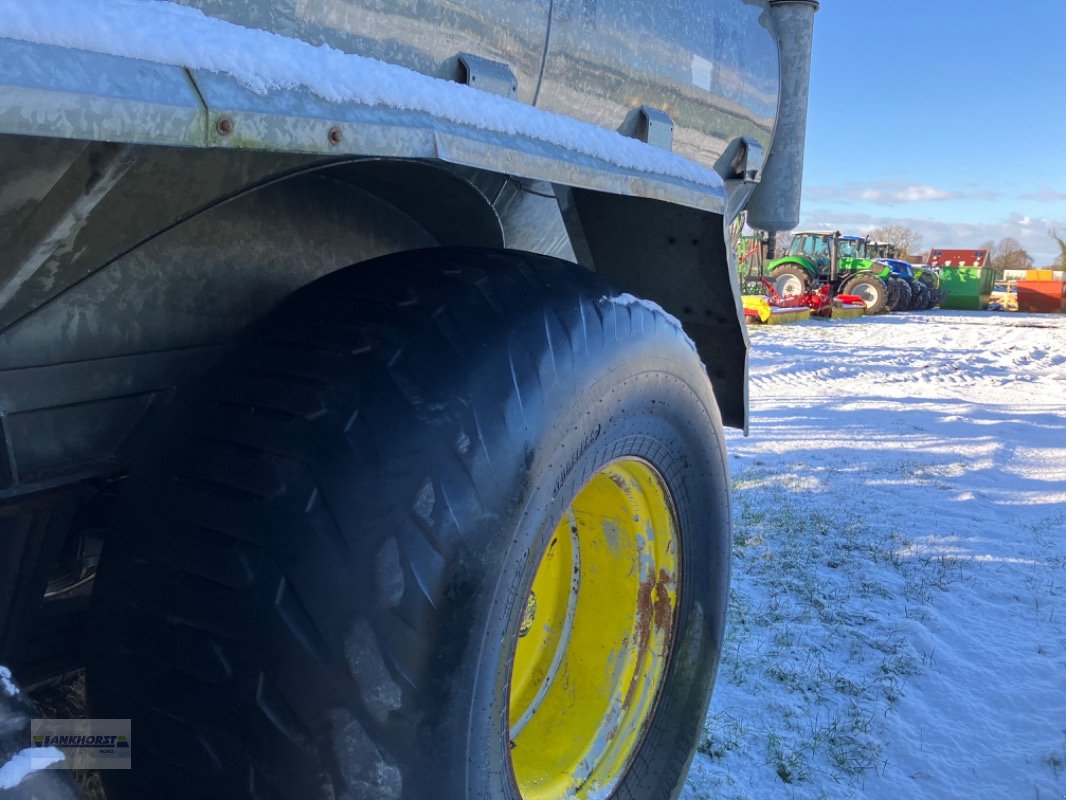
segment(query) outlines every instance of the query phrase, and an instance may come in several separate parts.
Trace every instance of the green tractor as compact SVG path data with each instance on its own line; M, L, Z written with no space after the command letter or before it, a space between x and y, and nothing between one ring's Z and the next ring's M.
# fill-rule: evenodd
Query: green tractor
M919 282L927 288L928 296L922 310L928 310L938 305L946 293L942 288L940 274L938 268L927 265L914 265L915 274Z
M867 257L867 239L856 236L844 236L837 232L801 232L795 234L786 255L771 262L766 268L769 279L777 293L783 297L805 294L819 285L829 283L833 295L845 294L861 296L866 303L868 315L893 310L901 303L900 282L893 277L891 267Z

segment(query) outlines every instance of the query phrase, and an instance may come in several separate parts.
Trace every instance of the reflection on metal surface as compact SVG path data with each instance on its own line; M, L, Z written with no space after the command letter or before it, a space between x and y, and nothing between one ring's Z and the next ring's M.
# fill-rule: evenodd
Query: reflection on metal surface
M777 46L765 0L722 2L687 0L653 3L642 0L556 0L546 66L537 106L592 122L606 128L620 128L631 109L646 104L666 112L675 123L675 151L707 165L714 164L729 142L739 136L750 136L768 150L777 108L779 87Z
M185 70L177 67L113 57L61 47L0 39L0 131L8 133L167 145L194 145L203 140L205 121L203 107Z
M276 34L307 46L324 45L416 71L440 80L480 82L491 90L590 125L646 139L709 168L732 141L744 136L768 150L781 88L774 20L784 20L805 2L677 0L656 4L643 0L377 0L295 0L282 4L221 0L181 0L207 14L187 17L251 35ZM453 119L444 109L420 106L417 96L439 94L443 86L410 85L410 105L401 98L386 108L374 101L325 101L300 85L278 84L258 95L212 67L172 60L172 66L5 40L0 41L0 84L15 100L0 110L0 130L30 135L313 153L441 159L506 174L617 193L641 195L711 210L723 208L720 183L689 164L644 167L603 153L625 150L596 138L602 131L588 130L596 146L558 141L551 132L566 125L547 116L534 119L523 108L525 127L507 124L508 109L494 108L494 123L468 116ZM636 167L619 170L602 160ZM351 63L352 75L369 66Z
M271 4L236 4L228 0L181 0L220 19L272 31L406 66L428 75L464 81L460 52L509 66L517 81L517 99L605 128L635 135L637 122L633 115L643 105L659 110L673 119L673 150L708 166L716 162L728 144L739 136L749 137L769 151L780 91L778 51L767 0L734 0L727 2L680 0L652 3L645 0L514 0L504 3L493 0L299 0L293 6L277 7Z
M813 17L819 6L818 0L769 0L780 45L781 79L781 98L773 150L768 157L763 183L753 196L749 213L749 224L765 231L786 231L795 227L799 220L813 34Z
M136 162L135 150L129 146L105 146L93 152L85 151L85 155L78 163L79 169L69 171L66 176L68 185L61 186L64 196L60 212L49 218L39 212L37 216L40 220L36 225L27 224L23 234L7 253L8 262L0 273L0 308L4 307L33 279L43 275L46 283L55 283L56 262L84 230L93 211L106 198Z
M154 64L131 59L0 39L0 63L10 67L8 79L0 68L0 89L16 93L17 106L0 108L0 131L45 137L81 138L125 142L179 142L192 146L340 156L372 156L439 160L509 175L620 194L643 196L720 213L725 204L721 180L712 170L692 167L679 158L670 168L685 167L676 174L693 174L690 180L640 168L621 167L600 156L594 146L586 150L552 141L553 121L547 118L535 129L548 139L448 121L427 113L398 108L330 102L304 88L279 89L266 94L257 93L223 73ZM130 111L128 97L116 99L91 93L85 75L123 75L129 93L140 97L137 114ZM176 100L164 90L170 84L188 87L190 95ZM33 67L39 63L48 63L46 75Z
M463 52L509 66L517 79L516 98L615 131L632 111L644 103L667 113L677 125L678 152L707 164L714 163L727 143L741 135L752 137L768 149L779 94L778 55L766 0L648 2L644 0L510 0L299 0L288 4L235 3L230 0L180 0L215 17L398 64L435 77L463 80L458 55Z
M259 28L407 67L427 75L460 81L458 53L468 53L508 65L517 77L519 100L532 102L539 76L548 22L550 0L404 0L297 0L284 3L236 3L231 0L181 0L182 4L198 7L211 16L249 27Z

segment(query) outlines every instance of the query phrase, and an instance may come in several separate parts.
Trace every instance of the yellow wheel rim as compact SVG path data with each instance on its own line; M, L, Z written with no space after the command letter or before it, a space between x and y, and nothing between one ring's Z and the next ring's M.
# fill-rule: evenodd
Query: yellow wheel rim
M512 768L522 800L594 799L608 796L625 774L638 749L654 709L672 644L678 585L679 542L670 499L661 477L645 462L629 458L604 467L579 492L559 522L538 567L524 611L514 652L510 689L509 720Z

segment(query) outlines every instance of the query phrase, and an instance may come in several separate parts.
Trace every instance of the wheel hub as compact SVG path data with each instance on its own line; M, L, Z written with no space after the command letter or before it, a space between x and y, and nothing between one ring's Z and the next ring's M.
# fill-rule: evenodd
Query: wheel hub
M803 293L803 284L800 279L793 275L782 275L776 279L774 289L782 297L794 296Z
M878 293L874 286L868 283L863 282L857 284L851 289L851 293L855 294L863 298L866 303L870 305L876 302Z
M668 661L678 597L679 540L667 491L657 473L643 461L628 459L606 466L582 488L556 527L538 567L520 625L512 669L509 711L512 768L522 800L594 799L609 796L628 770L650 721Z

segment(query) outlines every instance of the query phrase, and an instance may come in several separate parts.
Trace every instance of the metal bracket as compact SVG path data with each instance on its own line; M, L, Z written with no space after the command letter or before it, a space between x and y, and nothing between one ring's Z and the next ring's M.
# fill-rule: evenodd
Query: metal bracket
M747 137L736 137L728 146L716 163L714 168L724 180L738 180L751 183L760 182L765 159L763 147L754 139Z
M460 65L462 82L474 88L494 94L514 99L517 95L517 80L509 66L503 63L483 58L467 53L460 53L458 57Z
M714 166L715 171L722 176L726 188L727 200L725 215L726 219L730 224L747 205L755 189L761 180L764 161L764 152L762 147L756 140L746 137L738 137L731 141Z
M637 127L636 138L661 149L672 150L674 124L671 117L665 112L645 105L641 105Z

